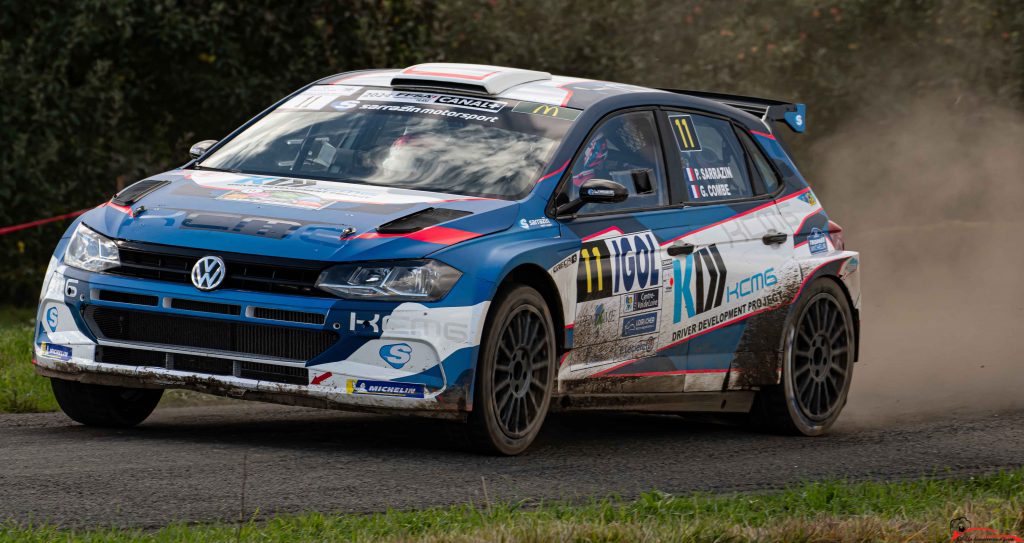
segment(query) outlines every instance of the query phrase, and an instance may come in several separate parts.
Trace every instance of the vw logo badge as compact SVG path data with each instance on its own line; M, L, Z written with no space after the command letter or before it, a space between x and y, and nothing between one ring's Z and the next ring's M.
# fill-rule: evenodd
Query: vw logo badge
M191 280L195 287L204 291L209 291L218 287L225 277L226 267L224 262L221 258L214 256L205 256L197 261L193 267L191 273Z

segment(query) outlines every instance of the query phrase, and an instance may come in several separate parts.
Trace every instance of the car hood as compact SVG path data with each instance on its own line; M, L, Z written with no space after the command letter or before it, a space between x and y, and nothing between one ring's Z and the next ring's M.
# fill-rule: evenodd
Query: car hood
M147 179L154 188L139 198L120 196L85 215L84 223L110 238L208 250L311 260L336 261L419 258L456 243L509 228L517 217L518 204L508 201L357 184L196 170L175 170ZM377 231L378 227L417 213L415 220L400 221L399 227Z

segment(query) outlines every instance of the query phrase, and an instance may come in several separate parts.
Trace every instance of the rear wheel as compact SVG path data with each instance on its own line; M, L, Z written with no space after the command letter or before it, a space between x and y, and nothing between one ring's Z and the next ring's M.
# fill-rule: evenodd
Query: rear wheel
M163 393L163 389L140 389L90 384L58 379L51 379L51 386L58 403L65 414L75 421L88 426L109 427L132 427L144 421L154 410Z
M535 289L525 286L516 286L498 300L485 329L478 362L473 408L469 418L469 432L471 440L478 449L497 454L514 455L522 452L533 442L547 415L553 388L555 365L555 342L551 315L543 298Z
M835 422L846 403L851 381L854 362L854 335L852 313L844 293L834 281L822 278L809 285L785 330L784 359L781 381L777 386L761 387L751 415L757 424L778 432L813 436L822 434Z

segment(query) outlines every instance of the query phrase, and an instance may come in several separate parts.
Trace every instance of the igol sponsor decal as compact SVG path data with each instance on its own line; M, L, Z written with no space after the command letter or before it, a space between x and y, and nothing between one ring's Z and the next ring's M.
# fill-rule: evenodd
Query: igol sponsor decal
M417 398L423 398L425 393L425 385L416 383L404 383L384 381L362 380L351 379L347 381L347 392L351 394L379 395L383 396Z
M588 301L633 292L660 285L660 263L658 259L659 246L656 238L649 230L601 240L584 242L580 254L582 262L578 269L577 288L578 301Z

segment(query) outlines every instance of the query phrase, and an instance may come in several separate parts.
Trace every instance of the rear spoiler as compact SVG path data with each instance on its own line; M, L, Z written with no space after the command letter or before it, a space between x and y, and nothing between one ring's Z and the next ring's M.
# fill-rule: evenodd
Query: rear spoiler
M794 132L804 133L806 125L806 106L802 103L792 103L762 98L698 91L670 89L659 89L669 92L712 100L741 110L751 114L763 120L767 123L777 121L785 122Z

